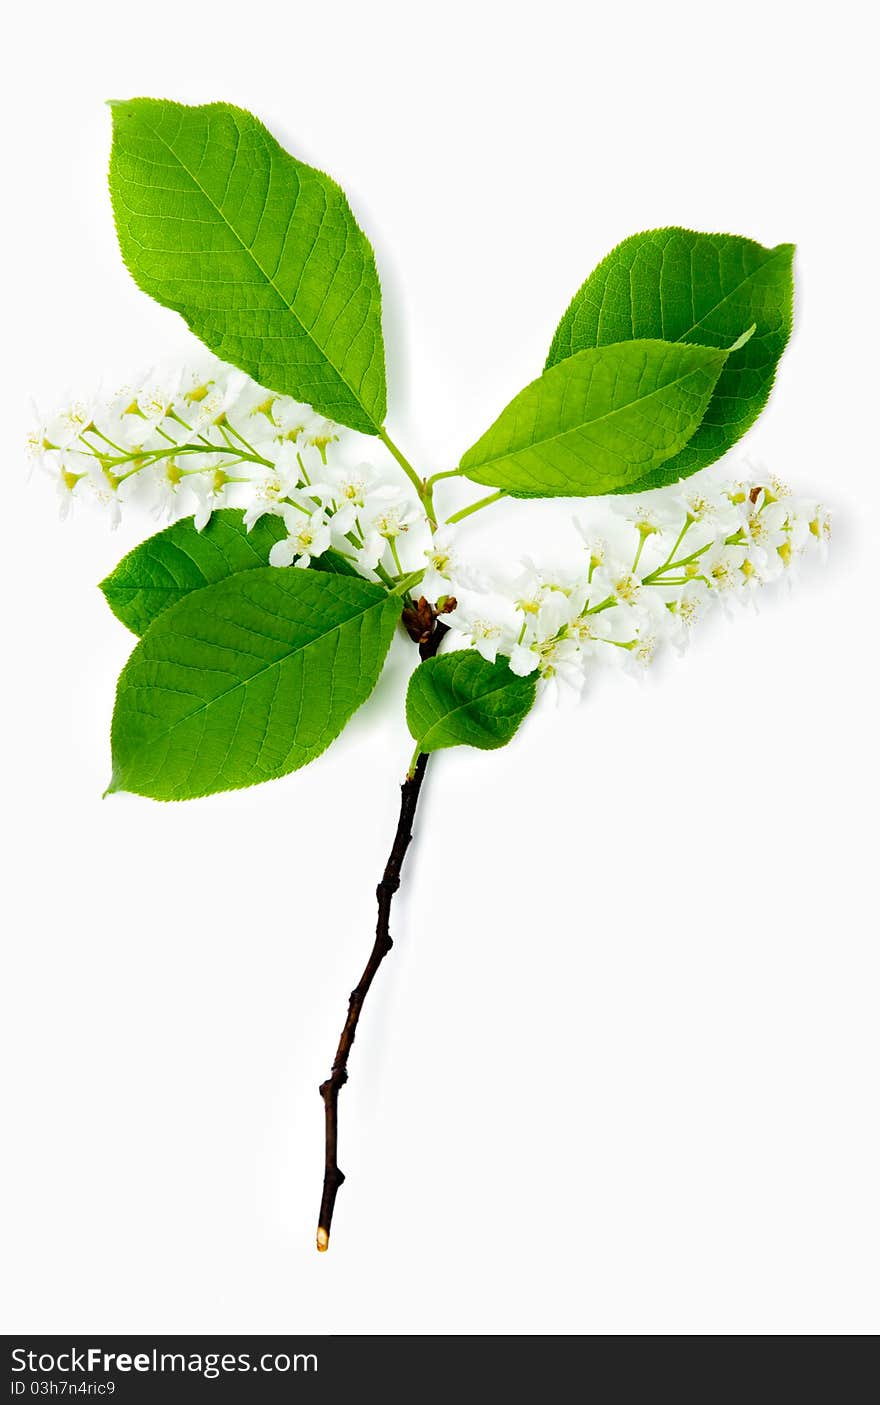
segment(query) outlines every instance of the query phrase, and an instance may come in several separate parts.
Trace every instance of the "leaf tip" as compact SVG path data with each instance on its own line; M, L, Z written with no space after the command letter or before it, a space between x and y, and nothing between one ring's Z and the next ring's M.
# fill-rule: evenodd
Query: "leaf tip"
M732 345L729 349L729 355L740 349L749 341L756 331L756 323L752 323L750 327L743 332Z
M140 100L135 98L123 99L110 98L104 100L104 105L109 109L114 129L118 127L121 119L130 118L136 114Z

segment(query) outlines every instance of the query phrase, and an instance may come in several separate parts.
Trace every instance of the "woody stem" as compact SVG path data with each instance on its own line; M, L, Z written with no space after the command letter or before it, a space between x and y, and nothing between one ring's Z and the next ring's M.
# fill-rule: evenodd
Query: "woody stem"
M350 995L348 1010L329 1077L319 1087L325 1110L325 1163L322 1195L316 1239L318 1251L327 1251L337 1193L345 1178L338 1164L338 1094L348 1078L348 1061L364 1003L378 969L393 945L390 933L390 914L393 897L400 885L403 864L412 836L412 829L428 759L427 754L420 753L401 787L401 801L398 822L390 853L377 888L378 912L375 939L369 958L359 981ZM418 645L422 661L435 655L448 626L437 620L429 638Z

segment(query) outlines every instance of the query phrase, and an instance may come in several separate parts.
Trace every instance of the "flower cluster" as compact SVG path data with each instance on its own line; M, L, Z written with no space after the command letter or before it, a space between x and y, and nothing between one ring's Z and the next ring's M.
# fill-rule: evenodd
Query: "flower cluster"
M445 591L456 600L456 609L446 617L454 632L453 644L474 646L488 661L505 654L514 673L539 677L579 693L594 663L614 659L636 669L646 666L666 642L682 648L695 622L712 603L751 598L759 587L788 573L811 545L824 549L831 532L829 513L820 505L795 498L786 486L772 478L762 483L737 482L718 487L683 485L650 495L650 505L631 516L618 512L610 516L612 544L577 523L584 545L584 562L580 571L542 571L529 561L515 578L489 581L459 571L450 545L435 538L431 567L442 576Z
M528 560L517 575L491 580L461 559L453 528L432 531L424 502L396 467L346 466L334 448L346 431L289 398L266 390L232 368L215 361L206 369L150 379L101 401L75 403L34 430L28 450L54 480L65 516L75 499L89 496L107 509L115 525L125 502L139 496L168 518L190 509L200 530L218 506L240 507L248 530L267 513L281 518L286 533L270 550L271 565L305 567L332 547L369 578L413 589L444 611L454 647L473 647L490 662L501 654L519 676L531 675L578 692L596 661L614 659L640 669L668 642L681 648L695 622L712 602L752 598L759 587L790 572L807 547L826 547L831 519L821 505L799 499L774 478L706 487L705 477L642 496L635 514L606 507L606 531L600 536L577 523L586 548L579 570L541 570Z
M117 525L126 501L150 502L157 516L171 518L189 510L201 531L217 507L240 507L248 528L268 512L282 517L288 535L273 547L272 564L306 566L330 547L346 556L364 575L395 578L402 573L402 543L414 522L426 523L409 484L367 465L348 467L337 461L335 446L345 431L303 405L259 386L243 374L217 361L200 370L153 377L101 400L73 403L34 429L28 440L28 453L53 479L64 517L75 500L89 497L108 512L112 525ZM409 543L403 558L420 560L424 542Z

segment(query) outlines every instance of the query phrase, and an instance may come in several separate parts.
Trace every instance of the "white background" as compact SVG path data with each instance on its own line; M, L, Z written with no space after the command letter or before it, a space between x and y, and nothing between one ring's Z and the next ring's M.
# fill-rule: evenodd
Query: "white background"
M7 77L4 255L4 636L5 976L4 1330L423 1333L866 1333L877 1329L878 1192L877 709L877 330L875 45L864 6L652 4L235 4L24 7ZM304 773L253 791L172 807L120 796L103 802L114 679L131 645L94 585L152 525L135 517L114 536L88 512L61 526L45 482L25 482L21 447L31 394L46 406L191 350L184 324L137 292L118 259L105 186L111 96L233 101L255 110L290 149L336 175L375 245L385 292L393 431L426 471L449 466L541 364L558 317L593 264L625 234L670 222L798 243L798 322L770 407L746 442L749 452L836 511L832 559L733 624L707 625L687 657L660 664L643 686L603 676L579 709L537 715L505 752L444 754L432 767L390 958L370 999L341 1105L343 1188L329 1255L312 1248L322 1166L321 1081L373 930L373 892L396 820L397 782L411 750L399 707L407 650L341 741ZM534 521L568 543L572 504L514 505L471 532L528 550Z

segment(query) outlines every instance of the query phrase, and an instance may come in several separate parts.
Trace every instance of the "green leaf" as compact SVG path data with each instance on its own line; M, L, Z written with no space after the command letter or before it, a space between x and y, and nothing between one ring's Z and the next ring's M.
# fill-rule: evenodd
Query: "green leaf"
M368 581L306 570L265 567L248 570L189 594L154 619L120 676L112 727L113 776L107 791L128 791L162 800L186 799L247 786L294 771L321 754L375 687L400 614L401 600Z
M516 396L481 439L461 458L460 471L470 479L523 496L588 496L624 490L674 456L698 427L729 351L656 340L637 340L577 353L551 367Z
M678 228L666 228L638 234L623 241L602 261L578 291L557 328L546 364L550 367L583 350L636 338L657 338L726 348L746 326L755 325L755 335L729 357L721 373L701 425L658 476L652 473L638 487L653 487L697 471L723 455L751 426L768 400L778 362L791 333L793 289L792 266L794 246L786 243L769 249L749 239L727 234L704 234Z
M423 662L411 676L406 701L408 727L422 752L463 744L483 749L495 749L508 743L533 705L536 690L535 677L519 677L511 672L507 660L500 657L495 663L489 663L473 650L452 651Z
M310 569L336 574L354 577L358 579L362 578L353 563L340 553L332 549L328 549L321 556L311 558Z
M100 585L109 606L118 619L135 634L141 636L160 613L190 593L241 571L266 566L272 545L286 535L285 525L278 516L265 515L248 531L244 525L242 512L231 509L216 510L203 531L196 531L193 517L178 520L128 553ZM357 575L356 570L338 553L330 551L311 562L313 568L340 574Z
M343 192L329 177L290 156L252 114L221 102L193 108L172 102L140 98L111 104L113 117L110 190L122 257L140 288L184 317L191 329L222 359L241 368L261 384L304 401L329 418L370 434L378 434L387 410L380 290L372 249L353 216Z
M120 621L136 634L141 635L161 612L192 592L244 570L267 566L272 545L287 534L281 518L268 515L260 519L249 533L244 526L242 513L231 508L213 512L209 522L201 532L197 531L192 517L179 520L139 545L122 559L100 586L110 608Z

